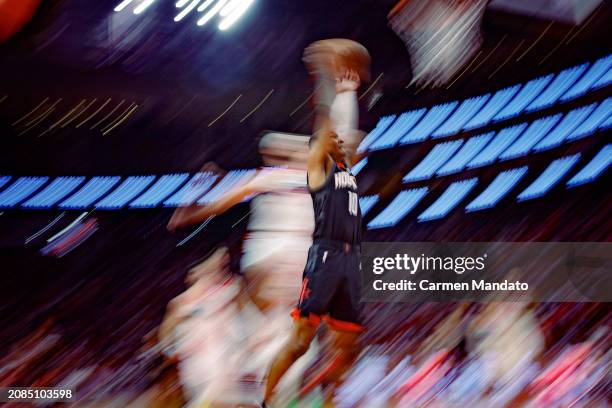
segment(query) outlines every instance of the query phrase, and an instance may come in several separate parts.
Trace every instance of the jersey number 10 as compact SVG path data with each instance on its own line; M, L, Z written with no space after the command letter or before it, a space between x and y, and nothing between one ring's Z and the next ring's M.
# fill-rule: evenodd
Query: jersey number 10
M358 195L354 192L349 191L348 194L348 208L349 214L354 215L352 216L357 216L358 210Z

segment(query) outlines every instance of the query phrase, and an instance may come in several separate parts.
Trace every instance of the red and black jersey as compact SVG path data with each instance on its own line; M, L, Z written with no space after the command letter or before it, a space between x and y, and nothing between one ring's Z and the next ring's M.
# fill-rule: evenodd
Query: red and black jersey
M333 167L324 184L315 190L309 189L313 202L315 221L315 226L313 237L315 241L319 239L343 242L353 245L358 245L361 240L361 216L357 186L355 177L343 166L334 163Z

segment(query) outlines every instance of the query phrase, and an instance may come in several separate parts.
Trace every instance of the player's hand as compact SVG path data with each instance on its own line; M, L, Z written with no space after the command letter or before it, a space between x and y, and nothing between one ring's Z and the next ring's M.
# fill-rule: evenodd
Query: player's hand
M206 163L201 167L200 172L206 173L207 172L213 173L219 175L225 175L226 171L221 168L218 164L213 161L211 161Z
M176 230L181 228L185 226L185 214L188 208L178 208L174 213L169 221L167 225L167 230L172 233L176 232Z
M342 76L336 78L336 93L349 92L354 92L358 90L361 84L359 76L357 72L352 70L346 70Z
M167 229L170 233L174 233L179 228L176 222L176 221L171 218L171 219L167 225Z
M187 207L180 207L175 211L167 225L168 232L174 232L177 230L203 221L207 218L215 215L215 209L214 205L201 206L195 203Z

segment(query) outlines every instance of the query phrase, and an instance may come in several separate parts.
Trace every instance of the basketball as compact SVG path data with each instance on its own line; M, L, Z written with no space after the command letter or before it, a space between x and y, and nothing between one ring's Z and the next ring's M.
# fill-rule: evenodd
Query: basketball
M370 79L370 63L371 59L368 50L362 45L355 41L347 39L327 39L314 42L305 49L304 53L303 60L308 70L312 73L320 73L335 77L343 74L344 70L352 70L358 73L361 81L367 83Z

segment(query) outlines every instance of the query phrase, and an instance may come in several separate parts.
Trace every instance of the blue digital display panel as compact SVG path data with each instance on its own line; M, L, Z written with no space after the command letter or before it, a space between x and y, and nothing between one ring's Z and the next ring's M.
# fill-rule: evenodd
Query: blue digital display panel
M145 192L136 199L130 203L129 208L153 208L160 204L163 200L176 190L186 181L189 176L186 172L182 174L173 174L163 175Z
M121 177L117 176L95 176L86 183L76 192L59 204L59 209L84 209L90 207L101 197L116 185L120 181Z
M47 177L20 177L4 190L0 194L0 208L12 208L33 194L47 182L49 178Z
M429 221L442 218L449 214L467 195L476 185L478 182L478 178L472 178L466 180L458 181L451 184L434 203L418 216L419 222Z
M555 186L569 171L577 162L580 158L580 154L574 154L576 155L568 156L555 160L541 173L539 177L535 180L522 192L516 197L518 202L538 198L543 196Z
M44 209L49 208L74 191L78 186L82 184L86 177L58 177L51 182L50 184L37 194L31 198L22 205L25 208L31 208Z
M108 195L97 203L95 206L97 209L110 210L123 208L124 206L143 191L155 180L155 176L150 175L148 176L131 176L127 178L114 190Z
M396 225L400 221L424 198L428 191L427 187L405 190L399 193L392 202L371 221L368 225L368 229L375 229L389 227Z

